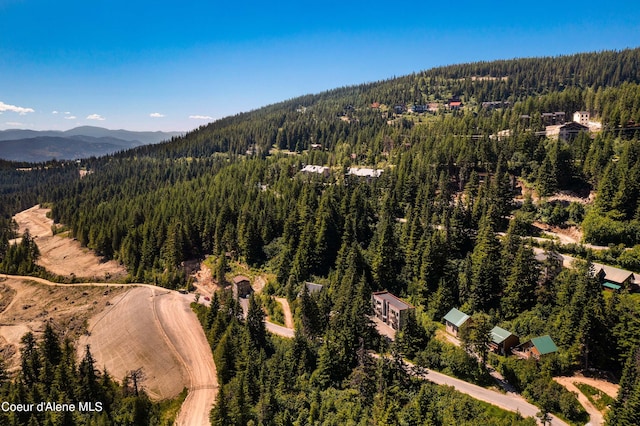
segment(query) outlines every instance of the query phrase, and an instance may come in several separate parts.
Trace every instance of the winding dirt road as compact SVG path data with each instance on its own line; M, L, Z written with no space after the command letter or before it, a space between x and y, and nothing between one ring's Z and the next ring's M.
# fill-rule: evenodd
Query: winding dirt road
M554 377L554 380L563 386L568 390L577 394L578 400L588 413L590 417L589 425L594 426L599 426L605 424L603 413L599 411L575 385L576 382L580 383L584 383L594 387L614 398L617 397L619 386L615 384L601 380L583 377L565 377Z

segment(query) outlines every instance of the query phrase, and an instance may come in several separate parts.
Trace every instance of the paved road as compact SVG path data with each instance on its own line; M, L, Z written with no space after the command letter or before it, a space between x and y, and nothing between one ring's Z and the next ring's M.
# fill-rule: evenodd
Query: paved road
M265 326L267 331L285 338L293 338L295 334L293 328L288 328L265 320ZM245 319L247 314L248 308L248 298L240 298L239 301L243 311L243 316Z
M474 398L491 404L512 412L519 412L522 416L535 418L540 409L527 401L522 397L516 394L510 393L505 394L492 390L428 369L421 369L417 370L413 364L405 361L405 366L408 372L412 372L418 377L428 380L436 384L452 386L457 390ZM565 422L552 415L551 426L569 426Z
M295 334L294 330L269 322L265 322L265 324L267 331L285 338L293 338Z

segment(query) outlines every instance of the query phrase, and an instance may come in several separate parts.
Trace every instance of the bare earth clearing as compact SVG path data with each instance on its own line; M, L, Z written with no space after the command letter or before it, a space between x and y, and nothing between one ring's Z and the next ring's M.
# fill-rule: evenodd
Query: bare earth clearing
M617 397L619 386L615 384L602 380L583 377L576 376L572 377L554 377L555 381L562 385L570 391L576 393L578 400L590 416L590 420L589 424L593 426L604 425L604 418L603 413L599 411L575 385L576 382L585 383L594 387L614 398Z
M126 274L125 268L114 261L102 262L91 250L81 247L80 243L74 239L52 234L51 228L54 222L45 216L51 209L45 209L38 205L14 215L14 218L19 226L19 234L23 233L27 228L36 242L41 254L38 264L54 274L65 276L73 275L89 278L93 277L104 278L107 274L113 277L122 276Z
M20 340L24 334L30 331L37 335L44 330L45 322L49 320L56 331L75 340L79 336L86 331L86 323L90 317L100 313L107 305L108 300L124 292L125 287L121 285L106 288L87 286L44 285L36 278L27 280L11 277L6 280L4 275L0 275L0 353L5 359L11 369L18 369Z
M82 356L86 344L90 345L98 369L105 367L114 378L120 380L131 370L142 368L145 378L141 384L153 399L173 398L186 387L189 393L179 412L176 424L187 426L209 425L208 416L217 396L217 375L210 347L198 320L190 307L193 296L145 284L124 285L120 284L94 283L67 285L54 283L38 278L11 276L0 276L0 343L13 356L17 366L20 337L29 330L41 331L44 327L44 321L51 318L59 331L70 334L75 338L82 334L78 343L78 354ZM52 221L46 217L48 210L36 206L14 216L22 232L28 228L41 253L39 264L55 274L104 279L108 275L115 277L126 274L126 270L115 262L101 262L91 250L82 248L78 242L70 238L52 235Z

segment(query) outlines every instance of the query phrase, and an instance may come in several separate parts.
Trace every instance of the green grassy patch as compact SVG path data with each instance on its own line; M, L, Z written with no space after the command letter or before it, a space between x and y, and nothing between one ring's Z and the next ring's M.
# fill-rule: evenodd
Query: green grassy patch
M262 303L269 317L270 322L283 326L285 325L284 312L281 304L274 299L274 298L267 295L262 295Z
M175 398L171 399L160 402L160 420L159 424L165 426L169 426L174 424L178 413L183 403L187 396L188 392L186 388Z
M604 410L614 402L613 398L600 390L590 385L578 382L574 382L574 384L588 399L599 411L604 412Z

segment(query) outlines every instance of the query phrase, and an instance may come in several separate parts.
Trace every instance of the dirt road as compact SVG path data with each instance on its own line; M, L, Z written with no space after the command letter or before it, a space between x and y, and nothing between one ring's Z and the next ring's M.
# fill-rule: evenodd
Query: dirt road
M294 329L294 323L292 313L287 299L285 298L275 297L275 300L279 303L280 303L283 309L285 321L285 327L292 330Z
M589 425L596 426L605 425L603 413L599 411L575 385L576 382L587 384L596 388L614 398L617 397L619 386L615 384L601 380L576 376L574 377L563 377L554 377L555 381L562 385L571 392L576 393L578 400L590 416L590 420Z
M155 310L159 324L178 358L186 369L189 380L189 393L182 406L175 425L194 426L210 426L209 414L216 398L218 386L216 370L212 354L202 327L190 307L192 295L170 294L163 294L155 297Z

